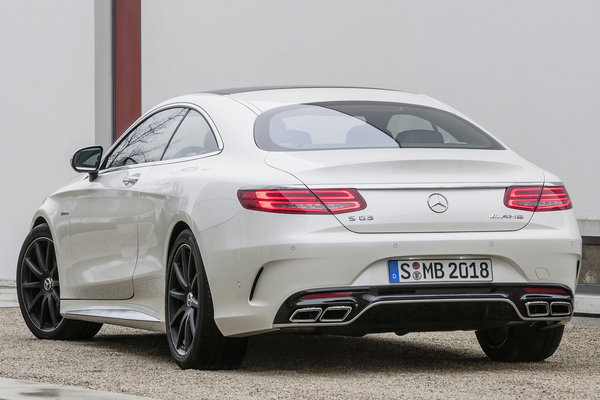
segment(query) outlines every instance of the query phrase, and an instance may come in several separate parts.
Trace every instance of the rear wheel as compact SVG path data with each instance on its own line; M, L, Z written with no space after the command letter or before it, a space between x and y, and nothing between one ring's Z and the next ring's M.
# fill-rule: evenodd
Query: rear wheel
M564 329L564 325L550 327L543 322L526 325L519 325L486 330L477 331L476 335L480 345L485 354L493 360L509 362L530 361L541 361L551 356L557 349L561 341Z
M54 339L65 340L88 339L94 336L103 324L65 319L60 315L60 284L53 240L47 224L42 224L35 227L27 236L21 250L18 261L16 281L17 285L17 295L21 312L28 327L35 336L41 339Z
M229 338L222 335L215 323L212 299L206 276L196 241L190 230L184 230L177 238L170 252L167 272L165 321L169 348L178 365L182 368L209 369L234 369L239 367L245 354L247 346L247 338Z

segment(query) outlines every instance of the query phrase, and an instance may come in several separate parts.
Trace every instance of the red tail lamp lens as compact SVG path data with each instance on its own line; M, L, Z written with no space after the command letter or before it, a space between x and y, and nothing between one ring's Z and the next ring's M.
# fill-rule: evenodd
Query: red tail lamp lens
M526 211L553 211L571 209L572 204L568 194L564 186L515 187L506 188L504 199L504 203L506 207Z
M523 289L526 293L543 294L567 294L569 293L565 290L558 288L547 288L531 287L527 287Z
M247 209L267 212L299 214L327 214L331 213L336 214L357 211L366 208L366 203L356 189L320 189L316 190L298 189L260 189L258 190L238 190L238 198L242 206Z
M316 299L335 298L344 297L348 297L352 295L352 292L348 291L346 292L337 292L321 293L317 293L305 295L300 298L300 300Z
M563 210L572 208L572 204L569 196L564 186L546 187L546 185L543 189L540 199L537 206L536 211L546 211Z

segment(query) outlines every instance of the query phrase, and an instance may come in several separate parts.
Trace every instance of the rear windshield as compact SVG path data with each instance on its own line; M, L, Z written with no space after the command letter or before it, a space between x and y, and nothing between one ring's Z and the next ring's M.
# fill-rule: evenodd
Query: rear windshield
M456 115L440 110L427 107L394 103L368 102L354 102L331 102L304 104L282 107L267 111L258 117L255 124L255 140L259 148L269 151L293 151L331 149L371 148L433 148L504 149L499 143L480 129Z

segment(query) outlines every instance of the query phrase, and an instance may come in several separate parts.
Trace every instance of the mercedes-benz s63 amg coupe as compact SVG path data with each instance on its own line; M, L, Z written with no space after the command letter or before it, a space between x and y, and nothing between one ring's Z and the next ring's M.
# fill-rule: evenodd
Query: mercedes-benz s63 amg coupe
M472 330L486 355L500 361L539 361L552 355L561 341L564 325L572 316L574 293L581 256L581 241L568 192L558 177L528 162L468 118L442 103L424 95L381 89L319 87L233 89L186 95L161 103L140 117L105 154L97 145L76 151L70 164L82 177L48 197L34 216L17 265L18 298L24 320L35 336L45 339L88 339L97 333L103 322L165 332L171 353L181 368L217 369L238 367L243 359L249 336L274 331L351 335L385 332Z

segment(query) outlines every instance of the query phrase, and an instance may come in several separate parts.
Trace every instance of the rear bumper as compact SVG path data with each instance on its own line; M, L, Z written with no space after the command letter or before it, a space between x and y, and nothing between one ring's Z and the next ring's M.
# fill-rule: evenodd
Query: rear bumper
M518 231L506 232L453 232L374 234L359 234L348 231L330 216L276 215L245 210L227 222L208 231L197 233L213 300L215 321L224 336L246 336L283 328L292 321L276 318L281 307L298 293L325 288L334 288L338 291L363 288L387 288L394 290L414 287L389 281L388 260L490 259L493 267L493 286L559 285L574 293L581 256L581 240L574 217L571 212L541 213L533 218L528 227ZM516 316L503 320L526 321L527 313L511 296L500 296L496 293L477 294L480 303L504 303L513 308ZM473 301L472 292L437 299L425 298L430 304L452 300L456 303L468 303ZM423 282L413 286L423 289L430 287L430 295L443 294L455 283L441 282L432 287ZM412 298L396 297L386 297L385 301L397 301L399 308L406 308ZM463 287L479 288L483 285L467 282ZM348 318L356 318L356 311L352 308ZM380 301L377 306L370 306L373 312L384 304ZM448 312L440 304L440 314ZM356 298L357 304L363 300Z
M472 285L432 285L353 287L302 291L291 296L280 307L273 322L274 328L296 330L312 330L328 333L355 335L379 332L396 332L401 334L414 331L467 330L484 329L532 321L565 322L571 318L573 311L573 294L569 288L563 285L530 285L490 284ZM326 297L330 292L340 293L340 297Z

